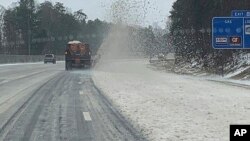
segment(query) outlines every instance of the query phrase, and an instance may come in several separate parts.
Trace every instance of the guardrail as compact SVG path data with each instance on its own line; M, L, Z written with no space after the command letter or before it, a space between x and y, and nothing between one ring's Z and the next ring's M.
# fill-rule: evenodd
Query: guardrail
M44 60L44 55L29 55L31 56L25 55L10 55L0 54L0 64L11 63L19 63L34 62L39 62ZM64 56L62 55L58 56L56 56L57 61L61 61L64 60Z

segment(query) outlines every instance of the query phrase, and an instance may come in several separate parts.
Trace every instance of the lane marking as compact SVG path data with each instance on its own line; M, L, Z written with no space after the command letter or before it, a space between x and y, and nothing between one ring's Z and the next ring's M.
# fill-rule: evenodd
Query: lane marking
M90 112L83 112L83 116L86 122L87 121L92 121L91 117L89 113Z
M1 82L6 83L10 81L8 80L5 80Z
M28 75L21 75L15 78L15 81L17 79L21 79L26 77L30 75L34 75L36 73L32 73Z
M9 82L9 80L4 80L0 82L0 84L4 84Z
M84 94L83 91L79 91L79 94L82 95Z

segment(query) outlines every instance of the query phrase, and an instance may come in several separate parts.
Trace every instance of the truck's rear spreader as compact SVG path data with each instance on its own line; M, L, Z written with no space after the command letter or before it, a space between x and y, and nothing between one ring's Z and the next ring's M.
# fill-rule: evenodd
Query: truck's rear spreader
M92 63L91 56L91 52L88 44L81 43L80 41L71 41L69 42L68 43L65 52L65 69L67 70L71 70L73 68L82 68L91 67Z

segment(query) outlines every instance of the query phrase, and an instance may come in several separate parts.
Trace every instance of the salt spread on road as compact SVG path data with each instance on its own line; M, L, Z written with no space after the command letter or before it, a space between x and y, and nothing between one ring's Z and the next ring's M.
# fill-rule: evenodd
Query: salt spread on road
M151 69L147 60L119 60L106 60L98 64L96 67L93 78L95 83L120 110L137 128L141 129L141 132L153 141L180 140L191 141L198 140L229 141L229 124L249 124L250 106L250 90L245 88L228 85L216 82L208 81L203 78L186 76L154 70Z

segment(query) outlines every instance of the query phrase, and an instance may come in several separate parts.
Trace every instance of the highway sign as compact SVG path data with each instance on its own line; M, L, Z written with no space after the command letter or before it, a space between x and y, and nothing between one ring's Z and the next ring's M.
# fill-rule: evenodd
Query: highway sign
M250 49L250 10L234 10L230 13L232 17L217 17L213 18L212 27L212 44L213 48L218 49Z
M245 48L244 38L245 34L244 32L245 30L244 20L246 20L244 18L230 17L215 17L214 19L213 17L212 30L212 42L213 48L218 49L236 49ZM250 37L250 23L249 25L249 39ZM250 43L249 45L249 50L250 48Z
M250 50L250 17L248 18L244 18L244 48L249 48Z
M231 16L234 17L250 17L250 10L234 10L231 12Z

